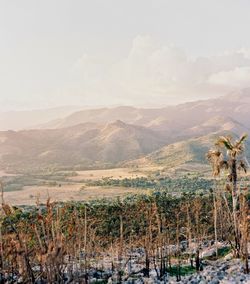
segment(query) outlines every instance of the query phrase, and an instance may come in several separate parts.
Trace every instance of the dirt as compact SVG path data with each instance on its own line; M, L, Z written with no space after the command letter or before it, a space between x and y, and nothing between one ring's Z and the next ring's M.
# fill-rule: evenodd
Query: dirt
M95 170L81 171L77 171L77 176L71 178L71 180L75 181L86 180L100 180L100 179L109 177L114 179L133 178L142 177L146 177L146 173L144 173L141 171L136 171L132 169L126 168L115 168L115 169Z
M52 187L44 186L25 186L22 191L8 192L4 193L4 201L13 205L35 205L38 199L40 203L45 203L50 196L51 201L85 201L94 199L109 198L115 198L119 196L123 197L129 194L143 193L147 193L147 190L140 190L131 188L111 187L86 187L82 184L70 184L66 185Z

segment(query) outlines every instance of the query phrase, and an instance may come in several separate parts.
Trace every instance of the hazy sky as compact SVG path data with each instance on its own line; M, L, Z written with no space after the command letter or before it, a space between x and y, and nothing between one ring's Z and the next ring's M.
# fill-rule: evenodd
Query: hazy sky
M62 105L83 105L134 104L143 106L152 104L157 106L216 96L250 86L250 39L249 35L250 19L250 0L244 0L66 0L0 0L0 110L52 107Z

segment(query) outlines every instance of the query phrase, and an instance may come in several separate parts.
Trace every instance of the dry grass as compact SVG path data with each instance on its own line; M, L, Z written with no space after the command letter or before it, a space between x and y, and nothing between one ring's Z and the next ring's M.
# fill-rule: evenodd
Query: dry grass
M41 203L45 203L49 196L52 201L81 201L102 198L115 198L119 196L124 196L131 193L145 193L149 191L145 190L140 190L131 188L109 187L93 187L83 186L83 184L65 184L60 187L56 186L55 187L41 186L25 186L22 191L14 192L5 192L4 195L5 202L9 203L13 205L35 205L38 196Z
M146 177L146 172L145 174L142 170L138 171L134 170L130 168L117 168L113 169L97 170L77 171L77 176L71 178L71 180L75 181L88 180L100 180L100 179L109 177L114 179L133 178L142 177Z
M130 188L112 187L102 187L86 186L84 180L98 180L109 177L116 179L146 177L150 169L140 169L140 170L128 168L117 168L113 169L97 170L79 171L77 172L78 176L70 177L68 183L60 183L60 185L50 186L45 185L45 186L36 185L32 186L24 186L22 190L5 192L4 195L5 202L15 205L34 205L38 197L41 203L45 203L49 196L52 201L81 201L102 198L115 198L119 196L123 197L124 196L131 193L145 193L148 191ZM6 172L0 171L0 176L7 176Z
M4 177L9 176L15 176L18 174L11 174L6 172L2 170L0 170L0 178L6 176Z

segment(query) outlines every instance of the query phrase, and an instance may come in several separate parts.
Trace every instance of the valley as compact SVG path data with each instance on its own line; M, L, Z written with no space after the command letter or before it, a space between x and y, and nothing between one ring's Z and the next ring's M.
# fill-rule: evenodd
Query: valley
M66 171L62 172L58 171L40 174L29 173L16 175L12 174L1 173L1 177L4 187L4 201L13 205L34 205L38 202L44 204L49 198L52 202L85 201L100 199L115 199L118 197L123 198L131 194L151 194L158 190L165 190L172 194L179 194L186 191L188 192L207 190L211 187L211 182L207 179L203 179L195 174L188 173L188 177L180 176L179 177L166 175L160 168L146 167L137 169L129 168L118 168L102 170L97 170L75 171L76 172Z
M65 0L21 1L0 1L0 51L0 284L250 284L250 39L248 35L250 1L167 1Z
M49 196L53 201L77 201L104 198L123 197L133 193L163 189L175 193L175 183L179 187L177 191L182 192L187 190L183 183L175 181L195 178L204 185L203 190L208 191L205 180L211 180L211 169L206 159L205 155L220 135L231 135L236 137L249 130L250 124L247 118L247 114L250 109L250 102L248 98L248 91L244 90L240 93L229 96L156 109L144 109L132 107L123 107L92 109L77 111L49 123L37 125L36 129L0 131L0 177L4 185L5 199L15 205L35 204L37 197L44 203ZM250 157L250 141L246 140L246 158ZM190 191L202 191L193 179L194 186L190 186ZM240 105L235 106L235 100L240 100Z
M170 169L197 165L200 171L202 165L207 165L203 155L213 144L215 138L221 135L230 135L237 136L249 132L250 124L248 117L250 110L250 102L248 98L248 89L235 95L156 109L143 109L131 107L119 107L82 110L60 119L60 123L50 123L33 129L16 131L12 130L0 131L0 170L6 170L10 172L41 171L49 168L63 170L90 170L137 166L148 166L153 167L161 166ZM246 147L247 151L246 155L249 157L249 147ZM241 103L235 105L236 100Z
M69 172L71 171L45 173L41 175L29 173L16 175L14 174L8 174L2 171L0 174L0 178L4 185L4 201L13 205L36 205L36 202L45 204L49 198L53 202L86 201L105 198L108 199L114 199L118 197L124 197L130 194L143 193L148 193L147 188L139 190L140 192L135 188L131 187L115 186L107 186L101 187L88 185L87 183L101 180L109 178L113 178L122 179L127 178L132 179L147 176L147 171L135 171L128 168L114 168L116 169L100 170L96 170Z
M133 281L167 281L174 284L182 278L183 283L195 283L215 279L230 281L249 281L244 272L248 270L247 255L240 252L243 261L234 260L237 244L232 219L232 183L228 174L232 161L225 161L233 147L237 147L237 189L239 193L239 207L241 211L239 218L242 242L246 247L247 241L249 210L247 203L249 199L250 175L246 170L250 156L250 142L246 135L241 140L229 146L244 133L250 133L250 124L248 118L250 102L244 92L237 95L156 109L143 109L131 107L119 107L90 110L81 110L30 129L0 131L0 178L2 190L2 201L4 236L4 253L9 262L15 264L16 251L11 248L12 252L9 260L8 246L13 244L13 233L17 241L23 247L21 235L25 237L25 241L32 249L34 253L25 252L26 259L32 261L33 268L28 277L40 277L35 269L37 263L52 270L56 267L58 273L51 274L51 279L63 274L61 263L69 271L64 274L65 279L91 279L92 283L114 281L114 283L133 283ZM48 251L53 247L58 253L54 261L53 254ZM219 141L224 148L220 153L221 147L215 145L215 141ZM223 173L218 179L215 173L217 169ZM208 161L207 152L212 155ZM235 101L243 102L236 106ZM214 266L219 270L214 273ZM19 277L17 270L15 277Z

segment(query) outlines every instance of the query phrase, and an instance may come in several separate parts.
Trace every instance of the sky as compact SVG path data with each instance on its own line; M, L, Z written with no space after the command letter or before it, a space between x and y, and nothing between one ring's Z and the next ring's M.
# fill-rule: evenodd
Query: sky
M0 111L55 107L64 105L89 106L118 105L159 106L215 97L250 87L250 39L248 31L250 24L250 0L244 0L87 0L0 0Z

